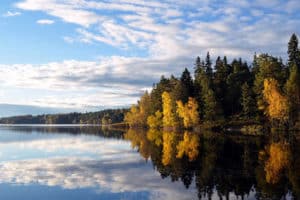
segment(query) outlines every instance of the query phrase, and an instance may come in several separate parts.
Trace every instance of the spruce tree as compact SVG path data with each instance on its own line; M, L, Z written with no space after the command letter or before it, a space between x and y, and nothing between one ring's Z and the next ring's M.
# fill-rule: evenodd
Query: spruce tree
M188 97L190 97L194 96L194 90L193 81L191 76L190 73L186 67L182 74L180 78L180 81L183 87L186 92L187 98L182 99L185 100L182 102L186 103L188 99Z
M296 64L299 70L300 64L300 55L298 47L298 39L295 33L291 35L291 37L288 44L288 52L287 50L288 56L288 61L289 67L292 67L293 63L297 63Z
M208 51L207 54L205 61L205 71L207 75L209 78L210 79L212 79L213 72L211 59L210 58L210 54Z
M242 92L241 103L243 110L243 116L247 118L248 120L255 112L255 98L254 100L252 91L247 82L242 85Z
M289 115L290 121L292 124L297 120L300 115L300 76L298 68L296 65L296 63L294 62L292 68L291 66L289 78L285 86L286 93L288 98L289 110Z

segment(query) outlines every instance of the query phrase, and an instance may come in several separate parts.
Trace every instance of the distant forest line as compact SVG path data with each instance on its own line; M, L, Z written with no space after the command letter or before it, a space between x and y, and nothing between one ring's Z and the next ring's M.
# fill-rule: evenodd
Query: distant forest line
M288 61L285 64L282 59L268 54L255 54L251 65L242 59L234 59L230 64L227 60L226 56L217 58L213 64L208 51L205 60L197 56L194 66L194 71L192 75L186 67L180 77L172 76L168 78L162 76L159 82L155 84L150 92L146 92L135 105L131 107L129 112L125 116L125 121L131 127L142 127L175 129L180 128L191 129L196 127L210 125L215 126L217 125L224 126L229 123L257 125L258 124L267 124L271 126L284 127L291 129L300 128L300 53L297 36L293 34L290 39L287 46Z
M11 117L1 118L0 120L0 124L100 124L105 125L122 122L124 120L124 116L128 109L108 109L96 112L78 113L56 114L49 114L33 116L34 115L28 115Z

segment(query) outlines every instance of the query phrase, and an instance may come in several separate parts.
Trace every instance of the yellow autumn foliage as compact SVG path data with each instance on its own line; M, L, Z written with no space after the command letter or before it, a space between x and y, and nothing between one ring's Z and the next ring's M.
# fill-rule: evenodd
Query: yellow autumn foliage
M147 122L148 126L152 129L156 129L161 127L162 125L162 120L163 116L161 112L160 111L156 111L155 115L152 115L148 117Z
M135 126L141 127L145 126L147 123L147 119L149 115L150 111L151 100L149 95L148 92L145 92L145 93L141 98L137 105L132 105L129 111L125 115L124 121L129 124L130 127L137 127Z
M179 116L183 119L183 123L185 128L190 128L197 125L199 123L199 119L198 106L197 101L193 98L189 97L189 99L187 103L185 104L182 103L182 101L177 101L177 112Z
M137 126L135 125L139 125L143 122L141 122L140 111L137 105L132 105L129 112L127 112L124 118L124 121L129 124L130 127Z
M193 134L186 132L185 131L183 140L177 145L177 153L176 157L178 158L182 158L185 154L189 159L189 161L192 161L196 159L199 153L199 136L195 134Z
M269 79L265 79L264 81L264 85L263 96L267 104L267 106L265 112L271 119L286 120L288 119L288 102L287 98L280 93L278 83L275 79L271 78Z
M176 119L176 109L173 103L173 101L169 93L167 92L163 92L162 96L163 120L163 126L166 127L174 127L178 126L178 123Z

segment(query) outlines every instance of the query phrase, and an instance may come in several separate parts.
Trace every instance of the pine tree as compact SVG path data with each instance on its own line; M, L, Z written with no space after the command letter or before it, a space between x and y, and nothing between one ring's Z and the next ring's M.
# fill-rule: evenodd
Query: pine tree
M212 84L211 80L205 70L200 70L200 72L196 74L195 81L195 85L200 89L197 89L201 92L195 95L199 108L200 118L210 121L223 118L223 112L222 107L217 101L215 94L214 90L213 92Z
M287 51L289 59L288 60L289 67L290 67L294 64L292 63L296 63L296 64L299 70L300 66L300 52L298 48L298 39L295 33L291 35L291 37L288 44L288 51Z
M227 63L225 66L225 64L221 59L219 56L216 61L215 68L214 78L213 81L213 88L215 92L217 101L218 101L223 108L225 108L225 96L227 88L227 84L226 82L228 74ZM226 59L225 62L227 62Z
M232 69L232 73L230 73L227 77L226 83L227 85L227 89L225 93L223 95L225 99L224 100L224 111L226 115L227 116L228 116L240 113L242 111L242 107L240 103L241 101L242 94L241 90L241 86L246 82L250 82L251 76L250 72L246 63L245 62L243 63L241 59L238 60L234 59L231 64Z
M290 75L285 86L286 93L289 101L289 112L290 120L292 123L293 124L300 116L300 76L298 68L296 65L295 61L293 64L293 65L290 70Z
M207 54L205 62L205 71L210 80L212 79L213 74L212 63L210 58L210 54L208 51Z
M247 118L249 119L255 112L255 98L254 100L252 92L247 82L242 85L242 94L241 103L243 110L243 115Z
M191 76L190 73L186 67L182 74L180 80L180 82L182 86L183 94L182 98L180 98L185 104L188 100L188 97L192 97L194 94L194 90L193 81ZM178 100L180 99L175 99Z
M168 91L169 92L171 87L170 80L166 78L163 76L161 76L161 78L159 82L153 86L153 88L150 95L151 99L151 109L150 114L154 115L157 110L162 111L162 94L164 91Z

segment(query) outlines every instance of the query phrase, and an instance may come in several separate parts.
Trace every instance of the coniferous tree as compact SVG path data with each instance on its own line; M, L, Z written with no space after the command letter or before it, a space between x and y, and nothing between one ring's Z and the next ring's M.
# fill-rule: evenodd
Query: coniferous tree
M186 67L182 74L180 80L180 82L183 88L183 92L186 94L183 94L183 98L180 99L185 103L188 101L188 98L193 96L194 94L194 90L193 81L191 76L190 73Z
M151 99L151 110L150 112L152 115L155 114L156 111L162 111L162 93L165 91L170 91L170 80L166 78L163 76L161 76L161 78L159 82L153 86L153 88L151 94L150 93Z
M291 66L289 78L286 83L285 88L289 103L289 114L290 120L292 123L293 124L300 116L300 74L297 66L295 62L294 62L292 68Z
M242 94L241 103L243 110L243 115L248 119L255 114L256 109L255 100L253 97L253 93L247 82L242 85Z
M298 39L295 33L291 35L291 37L288 44L288 49L287 54L288 52L288 63L290 68L293 64L294 62L297 66L299 70L300 66L300 52L298 48Z
M249 82L251 75L248 67L246 63L243 63L241 59L238 60L234 59L231 64L233 71L228 75L226 83L227 83L227 90L225 94L224 95L225 100L224 107L225 113L227 116L235 114L238 114L242 109L240 102L241 102L241 87L245 82Z
M186 68L179 79L173 76L169 78L162 77L159 83L155 84L151 93L145 93L137 105L132 107L130 111L125 115L125 120L129 121L135 126L141 126L145 124L147 119L148 124L153 124L154 127L159 126L160 114L163 113L164 126L173 127L180 125L179 117L183 118L185 127L190 126L188 122L189 118L188 100L191 96L195 99L198 105L198 114L203 121L211 121L234 115L239 116L242 114L248 118L256 116L259 107L271 119L283 120L285 121L289 118L294 121L299 120L300 104L300 77L299 73L300 55L298 47L298 40L295 34L293 34L288 45L289 63L288 67L284 65L281 58L276 58L267 54L254 55L253 64L251 68L241 59L235 59L229 65L226 56L217 58L213 71L209 51L204 62L197 56L195 64L194 81ZM262 114L259 119L264 119ZM181 103L176 105L176 101ZM285 94L282 92L284 88Z
M258 66L258 71L255 76L254 85L253 89L255 93L257 101L257 105L259 109L260 110L264 110L264 104L265 104L263 96L264 83L265 79L273 78L274 79L278 82L279 86L283 86L285 81L285 75L283 67L283 64L279 62L278 58L273 57L268 55L269 54L263 54L258 57L257 58Z
M205 71L210 80L212 79L213 74L212 63L210 58L210 54L208 51L207 54L205 61Z
M220 57L218 57L216 61L215 68L215 70L213 82L213 86L216 96L217 101L218 101L223 108L227 107L226 106L225 101L225 96L227 88L227 84L226 82L228 74L227 64L226 64L222 61ZM226 60L225 58L225 62L227 62Z

